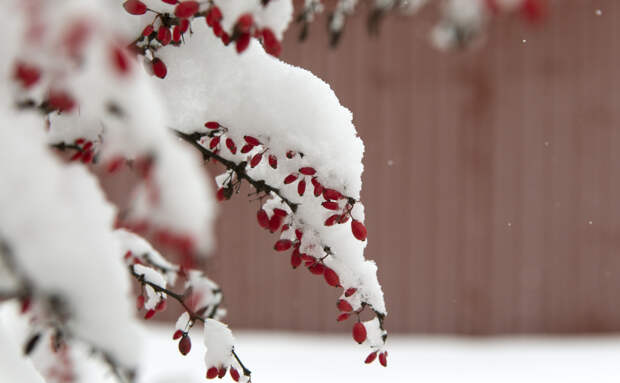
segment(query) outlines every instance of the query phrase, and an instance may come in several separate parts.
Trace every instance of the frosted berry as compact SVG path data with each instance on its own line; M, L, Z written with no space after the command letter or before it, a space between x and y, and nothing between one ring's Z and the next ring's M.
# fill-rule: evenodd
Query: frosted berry
M279 240L275 243L274 248L277 251L283 251L287 250L292 247L292 243L290 240L284 239L280 239L282 240Z
M363 323L359 322L358 322L354 324L352 334L353 332L353 337L356 342L361 344L365 341L367 336L367 332L365 327Z
M367 236L367 231L365 227L361 222L356 220L352 220L351 225L352 232L356 239L362 241L366 240Z
M338 287L340 286L340 282L339 278L337 274L334 270L331 269L326 267L324 273L324 277L326 282L331 286Z
M186 355L190 352L191 348L191 341L190 337L186 334L183 334L183 335L178 345L179 350L182 355Z
M198 2L194 1L183 1L176 6L175 11L175 16L182 18L187 18L191 17L198 12L199 6Z
M240 377L239 373L235 368L231 366L230 369L230 374L232 379L236 382L238 382Z
M219 372L217 368L216 367L212 367L207 370L206 377L208 379L213 379L217 377Z
M176 330L173 335L173 340L176 340L182 337L184 333L182 330Z
M365 362L366 364L370 364L371 363L376 359L377 355L377 351L371 353L366 357Z
M379 361L382 366L387 367L387 351L385 351L379 354Z
M163 61L158 58L154 58L152 62L152 66L153 72L157 77L162 78L162 79L166 77L167 72L167 68Z
M351 305L348 301L342 299L338 301L337 306L340 311L345 312L352 312L353 310L353 309Z
M127 12L133 15L141 15L147 12L147 6L142 2L138 0L127 0L123 5L123 6Z

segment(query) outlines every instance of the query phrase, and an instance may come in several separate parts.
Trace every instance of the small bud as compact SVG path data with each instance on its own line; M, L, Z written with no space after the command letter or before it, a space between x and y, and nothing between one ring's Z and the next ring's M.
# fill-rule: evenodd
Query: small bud
M190 352L191 348L191 341L190 337L186 334L183 334L183 335L178 345L179 350L182 355L186 355Z
M353 332L353 337L356 342L360 344L364 342L365 341L367 336L367 332L365 327L363 323L359 322L358 322L354 324L352 334Z

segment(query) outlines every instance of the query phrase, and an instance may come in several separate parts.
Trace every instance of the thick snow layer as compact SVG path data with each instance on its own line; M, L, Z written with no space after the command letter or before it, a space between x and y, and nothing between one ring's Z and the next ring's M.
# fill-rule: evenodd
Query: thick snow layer
M134 312L129 299L130 287L128 274L121 260L120 249L112 230L116 210L106 201L93 176L82 166L62 166L47 148L38 119L28 116L13 116L9 110L2 110L0 137L0 178L3 182L0 191L0 236L9 245L19 272L34 284L36 294L58 294L66 303L72 318L68 325L77 337L97 345L130 365L136 361L140 343L135 330Z
M232 333L226 324L212 319L206 319L204 327L204 343L206 348L205 361L206 370L212 367L218 367L222 366L226 367L230 366L232 359L232 351L235 342Z

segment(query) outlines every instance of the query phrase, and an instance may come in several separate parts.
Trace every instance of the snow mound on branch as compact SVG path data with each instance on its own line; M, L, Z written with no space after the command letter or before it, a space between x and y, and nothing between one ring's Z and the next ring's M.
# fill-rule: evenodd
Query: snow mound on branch
M4 110L1 115L4 128L0 130L0 179L4 180L0 193L0 236L8 243L19 272L34 284L35 294L57 295L66 303L71 317L68 325L73 335L110 353L120 362L131 366L137 362L139 342L133 308L129 299L130 287L128 274L121 260L120 249L112 231L116 211L105 199L94 177L81 166L62 166L46 147L39 119L29 116L13 117L10 111Z
M205 320L204 331L204 342L206 347L205 362L207 369L214 367L218 367L222 366L227 367L231 365L232 359L232 352L234 344L234 339L232 333L227 325L211 318Z
M254 136L269 146L270 152L282 159L289 149L303 153L304 159L325 177L325 186L337 189L358 200L361 187L362 159L364 147L353 126L351 112L342 106L330 86L308 71L285 63L265 53L260 44L253 39L248 49L240 55L231 47L224 46L202 22L193 22L192 27L194 32L180 48L161 50L158 54L169 68L166 80L158 82L168 102L172 127L187 133L205 131L204 125L205 121L217 121L230 129L228 134L239 146L243 141L243 135Z

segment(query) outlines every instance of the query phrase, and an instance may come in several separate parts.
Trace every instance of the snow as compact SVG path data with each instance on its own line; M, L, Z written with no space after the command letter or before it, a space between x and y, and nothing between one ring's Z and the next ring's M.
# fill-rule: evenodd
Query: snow
M235 342L231 331L225 324L213 319L206 319L204 327L204 342L206 351L205 356L205 365L207 370L212 367L220 368L220 366L229 367L233 361L232 352Z
M402 383L420 382L429 383L507 383L544 382L581 383L585 382L616 383L620 377L620 369L617 362L620 357L620 336L584 337L509 337L487 338L391 335L389 341L388 368L383 368L376 361L366 366L356 349L364 346L352 346L350 336L303 333L236 331L236 350L242 360L252 371L252 382L287 383L293 379L296 383L337 382L374 383L379 382ZM200 335L192 333L193 345L192 351L185 358L179 354L169 334L157 328L149 338L143 368L145 372L138 383L204 383L204 366L200 363L205 348L198 340ZM228 375L224 380L232 383Z

